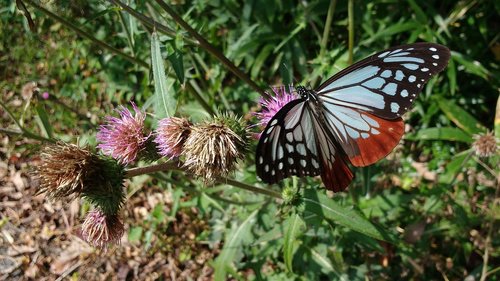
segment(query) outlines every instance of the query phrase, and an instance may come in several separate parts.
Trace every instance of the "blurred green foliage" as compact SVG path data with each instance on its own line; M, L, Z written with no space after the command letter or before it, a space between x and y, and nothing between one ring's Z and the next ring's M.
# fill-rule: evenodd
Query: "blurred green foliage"
M240 280L346 280L443 279L456 280L472 276L477 280L489 272L491 280L497 280L499 259L498 218L498 155L487 159L476 158L471 149L473 135L492 130L500 84L499 1L439 1L353 0L354 61L390 46L419 41L435 42L448 46L453 54L447 69L427 84L411 112L406 115L408 136L389 158L372 166L357 170L357 176L347 193L339 193L329 200L316 179L286 180L281 187L287 189L302 186L298 199L285 207L264 196L250 193L225 184L210 189L178 172L153 174L155 182L173 192L176 204L170 213L162 213L162 205L154 209L150 220L131 222L135 226L129 230L129 241L143 241L150 252L169 249L161 239L152 245L152 236L162 237L175 215L194 206L200 211L197 215L208 221L210 231L200 234L199 241L214 247L221 245L222 250L213 263L216 279L225 280L228 275ZM49 92L50 100L35 99L33 109L13 108L14 115L27 120L26 125L30 130L65 140L95 143L95 128L114 106L134 101L150 113L155 102L153 74L150 64L152 27L107 1L24 1L35 23L35 30L30 30L26 19L12 2L0 7L0 70L2 95L19 91L25 82L37 81L41 90ZM179 15L261 87L299 82L317 84L348 65L348 1L303 1L251 0L179 1L170 3ZM250 112L256 109L258 94L201 47L153 1L126 1L135 10L173 30L175 34L160 34L159 39L168 81L172 81L179 114L201 121L210 114L199 102L201 97L210 108L232 111L252 121ZM321 210L340 208L354 215L369 218L385 237L384 242L354 231L349 219L344 223L313 208L307 201L312 196L325 203ZM279 191L278 187L264 186L256 176L252 149L233 178L243 182ZM93 39L84 38L69 27L30 3L39 5L70 22L89 34ZM333 19L323 53L321 44L328 10L333 8ZM143 63L135 63L97 43L103 42ZM489 248L489 264L483 265L485 248ZM10 107L11 100L2 98L2 103ZM42 122L27 122L41 117Z

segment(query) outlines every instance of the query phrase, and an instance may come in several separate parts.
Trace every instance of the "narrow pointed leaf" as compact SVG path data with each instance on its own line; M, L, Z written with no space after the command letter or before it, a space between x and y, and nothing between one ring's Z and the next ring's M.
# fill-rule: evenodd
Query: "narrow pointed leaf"
M439 140L458 141L468 143L472 143L472 137L459 128L449 127L444 127L440 128L428 128L420 130L413 134L407 135L405 138L409 140Z
M305 210L338 224L344 226L353 230L374 238L377 239L391 242L395 239L384 231L373 224L361 214L354 209L345 207L340 205L332 199L328 197L324 194L315 190L310 189L305 191L304 198Z
M293 272L292 261L293 263L293 257L298 245L297 237L300 235L304 228L305 224L299 214L294 214L289 217L285 222L286 231L284 237L284 242L283 251L285 264L287 268L291 272Z
M49 121L47 113L45 109L42 105L39 105L35 107L38 115L39 120L40 120L39 124L40 128L44 133L47 138L53 138L53 132L52 127Z
M227 235L223 248L219 255L215 261L214 266L215 273L214 278L215 281L223 281L228 279L227 274L228 268L232 267L234 262L235 257L237 252L242 250L242 244L245 236L249 233L252 226L255 222L255 217L258 211L259 210L254 210L243 222Z
M151 55L153 74L156 101L155 106L155 112L158 118L163 118L173 116L175 112L176 106L176 102L173 89L174 80L166 77L164 64L160 48L160 42L157 33L153 32L151 39Z
M486 131L486 129L479 121L466 111L452 101L442 98L437 98L438 104L441 109L451 121L466 132L470 134L477 134Z

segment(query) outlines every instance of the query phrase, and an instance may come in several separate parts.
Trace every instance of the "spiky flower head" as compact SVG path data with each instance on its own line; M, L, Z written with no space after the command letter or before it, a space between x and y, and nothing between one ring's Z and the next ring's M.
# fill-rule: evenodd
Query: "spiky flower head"
M287 87L285 86L278 87L273 87L271 88L275 95L269 93L267 98L262 97L258 100L262 108L261 112L254 113L259 120L259 125L264 126L264 128L274 115L284 106L288 103L298 98L292 86Z
M185 142L191 132L192 123L184 118L171 117L169 118L165 118L159 121L158 126L156 130L156 136L154 141L157 145L158 150L160 155L170 158L178 157L180 156Z
M146 115L132 102L132 106L135 112L135 115L128 109L122 106L117 109L120 117L106 116L106 124L100 126L99 131L97 134L97 139L100 143L98 146L105 155L108 155L116 159L121 163L126 165L131 163L137 158L137 154L143 149L149 136L144 134L144 123Z
M124 233L124 226L120 218L117 214L107 214L98 208L96 208L87 213L86 217L81 229L81 233L84 240L95 247L106 249L109 244L119 244L120 240Z
M475 140L472 146L476 154L477 155L481 157L489 157L495 155L497 152L498 147L498 143L493 133L491 132L486 132L488 133L474 135L473 137Z
M34 177L39 183L39 189L37 193L47 193L47 196L52 199L60 199L66 197L73 198L81 193L86 188L85 181L95 170L99 162L99 157L88 150L81 148L76 145L63 143L58 143L44 147L40 154L41 162L34 167Z
M186 141L184 148L185 161L184 166L196 175L204 178L206 183L210 183L218 177L228 175L235 167L237 160L243 158L243 151L246 146L247 133L245 132L244 137L239 135L229 127L228 121L223 117L219 117L210 122L206 122L192 127L192 131ZM236 125L234 128L238 130ZM236 122L233 125L240 123Z
M122 204L124 196L122 185L124 177L124 168L113 159L98 155L93 153L87 149L81 148L76 145L63 143L62 142L54 145L50 145L42 149L40 156L41 160L34 168L34 178L39 184L39 188L37 193L46 193L50 199L60 199L67 198L71 200L80 195L91 198L102 198L99 200L95 199L90 201L96 204L103 205L103 210L109 210L110 213L116 212Z

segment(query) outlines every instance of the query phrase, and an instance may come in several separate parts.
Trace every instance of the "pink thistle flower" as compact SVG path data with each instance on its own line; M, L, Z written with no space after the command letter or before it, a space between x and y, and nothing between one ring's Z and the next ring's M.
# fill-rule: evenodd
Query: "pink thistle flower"
M269 94L267 98L260 97L259 102L261 104L262 108L261 112L254 113L255 116L260 120L258 124L265 127L275 114L284 106L288 103L298 98L292 86L289 87L290 92L287 91L287 87L283 86L279 87L272 87L274 95Z
M175 157L179 157L182 152L183 145L190 134L192 125L187 119L174 117L166 118L159 121L158 126L156 130L156 136L154 141L157 145L160 155L171 158Z
M45 100L49 99L49 95L50 96L48 92L44 92L43 94L42 92L42 98Z
M124 226L118 215L107 215L99 209L95 209L87 213L86 217L81 229L82 238L88 243L92 245L97 248L106 249L109 244L119 244L120 240L124 233Z
M121 117L116 117L106 116L106 125L101 125L97 134L97 139L100 143L98 146L106 156L108 155L116 159L123 164L129 164L135 160L139 152L145 147L145 143L149 137L144 135L144 122L146 115L138 109L136 105L132 103L135 114L134 116L127 108L120 106L117 110Z

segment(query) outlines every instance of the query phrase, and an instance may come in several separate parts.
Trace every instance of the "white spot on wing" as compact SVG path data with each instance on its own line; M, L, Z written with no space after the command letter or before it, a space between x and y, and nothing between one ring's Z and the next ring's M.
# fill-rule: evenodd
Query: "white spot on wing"
M347 126L346 125L346 130L350 137L354 138L355 139L359 138L360 135L358 131L352 129L351 127Z
M403 97L407 97L408 95L408 93L406 89L405 89L401 91L401 96Z
M439 55L432 55L432 58L437 59L439 59Z
M293 142L293 136L292 132L288 132L286 135L286 137L288 141L289 142Z
M396 93L397 88L397 84L393 83L389 83L381 90L385 93L389 95L394 96Z
M391 108L391 112L395 113L398 112L400 107L398 106L400 105L395 102L393 102L390 104Z
M305 145L303 143L299 143L296 148L297 148L298 153L304 156L308 155L307 154L307 150L306 152Z
M387 52L384 52L377 56L380 58L385 57L389 52L390 51L385 51Z
M427 68L422 68L421 70L422 72L426 72L430 70Z
M379 77L375 77L375 78L369 80L363 83L362 85L368 88L375 89L379 89L385 82L385 80Z
M388 57L383 59L384 62L411 62L420 63L424 63L424 60L419 58L411 57Z
M304 159L302 159L301 158L300 163L303 167L306 167L307 163Z
M392 73L390 70L385 70L381 73L381 77L387 78L391 77Z
M416 64L401 64L406 68L411 70L415 70L418 69L418 65Z
M361 137L364 139L367 139L369 136L369 134L367 133L361 133Z
M408 79L408 81L413 83L414 82L416 81L416 77L414 75L410 75Z
M434 52L438 50L437 49L433 47L432 47L430 48L429 49L429 50Z
M405 76L403 72L401 70L397 70L396 73L395 79L398 81L402 81L402 80Z

